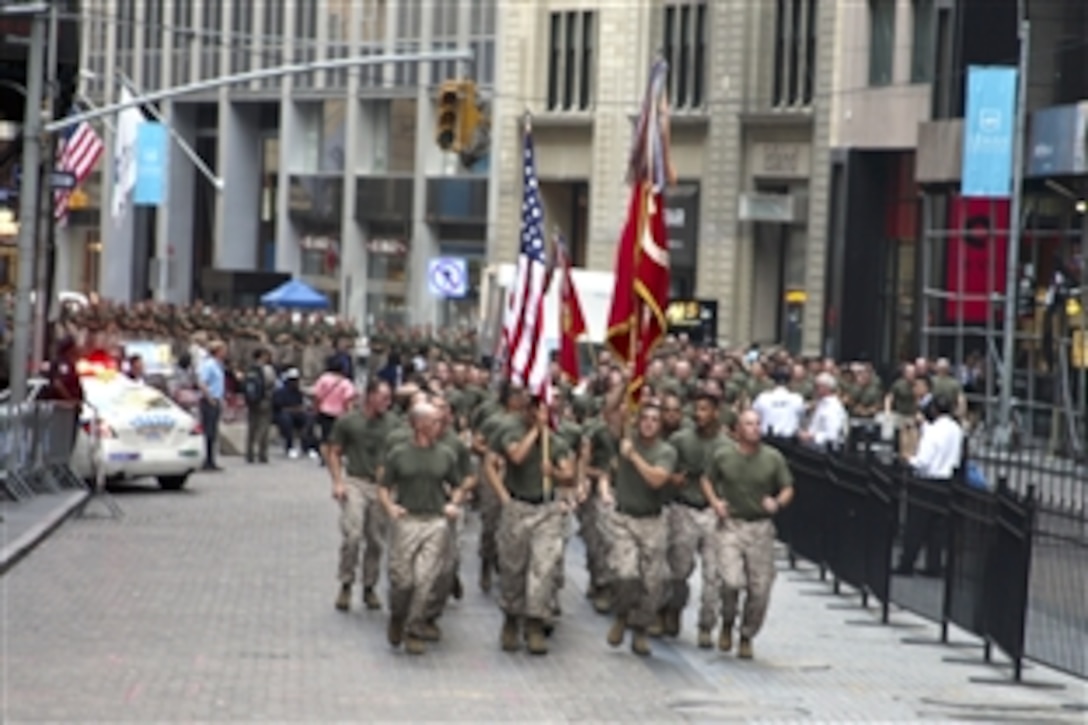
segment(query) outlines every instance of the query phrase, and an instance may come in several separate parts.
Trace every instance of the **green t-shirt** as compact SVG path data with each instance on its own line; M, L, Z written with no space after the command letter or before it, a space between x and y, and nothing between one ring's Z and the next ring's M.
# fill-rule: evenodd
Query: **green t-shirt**
M396 501L413 515L440 515L448 499L444 483L456 488L461 482L456 456L448 447L441 445L422 447L411 442L399 445L390 451L386 458L381 485L396 492Z
M863 408L866 412L875 408L878 410L882 407L883 395L880 385L874 381L867 384L863 387L859 387L855 389L855 393L852 399L853 403L853 411L860 415L863 413Z
M489 399L482 402L473 412L471 418L470 423L474 431L481 432L484 425L489 419L498 413L505 412L501 404L495 399Z
M727 444L728 439L720 430L714 435L707 437L701 436L695 428L686 428L674 433L667 442L676 450L676 472L684 474L685 480L684 485L679 488L673 487L675 498L685 503L702 508L706 506L707 502L702 490L701 480L707 466L718 447Z
M593 429L589 436L590 444L590 458L589 463L590 467L606 472L610 472L618 454L619 444L618 439L604 422L600 421Z
M340 448L347 461L347 472L349 476L373 481L382 462L388 435L394 423L393 417L388 414L369 419L360 411L354 411L338 418L330 434L330 442Z
M563 420L560 424L556 432L558 437L562 437L567 446L571 451L576 452L581 450L581 442L583 435L583 427L575 422L570 420Z
M621 456L613 482L617 511L631 516L642 517L658 515L667 499L666 490L652 488L641 475L630 460ZM657 440L647 445L635 439L634 444L635 451L651 466L663 468L671 475L676 469L677 459L677 452L670 444Z
M758 378L752 375L747 381L746 390L749 400L755 400L758 395L775 387L773 381L767 378Z
M766 496L775 496L783 489L793 486L792 474L782 454L771 446L762 445L752 454L745 454L736 445L727 445L717 449L707 469L706 473L717 495L727 502L730 517L745 520L756 520L770 517L762 508L762 499Z
M953 406L957 405L960 395L962 395L962 387L956 379L950 376L942 375L936 375L932 378L931 385L932 393L935 397L939 395L946 397Z
M815 393L815 387L812 381L805 377L804 379L791 381L789 388L791 391L801 395L807 401L811 401Z
M410 425L405 421L397 421L390 429L386 438L383 450L390 451L395 447L409 442L413 436L413 431Z
M472 472L472 461L470 449L452 429L447 428L442 437L438 440L439 444L448 448L454 453L458 466L458 471L459 481L464 481Z
M904 378L899 378L894 382L889 391L891 398L891 408L895 413L906 416L913 416L918 412L917 400L914 393L913 384Z
M532 448L520 464L515 464L506 453L508 448L524 439L529 430L523 418L519 416L509 416L494 437L495 444L491 447L506 460L504 483L509 492L516 498L529 501L541 501L544 497L542 442L538 436ZM569 447L561 436L553 435L550 438L550 458L553 465L557 465L571 453Z

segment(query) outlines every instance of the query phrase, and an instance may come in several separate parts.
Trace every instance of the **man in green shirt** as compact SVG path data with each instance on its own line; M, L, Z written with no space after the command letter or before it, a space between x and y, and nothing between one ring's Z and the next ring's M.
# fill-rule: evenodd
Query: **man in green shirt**
M436 442L438 411L428 403L420 403L411 410L410 416L414 434L412 439L389 452L382 470L378 499L392 524L389 546L390 618L387 634L391 645L397 648L404 640L407 653L422 654L425 650L424 641L436 639L433 612L429 611L448 559L451 526L446 522L459 517L462 477L462 468L452 450Z
M642 657L650 654L647 630L654 622L663 601L668 573L666 560L667 532L663 511L663 491L675 469L677 454L672 446L661 440L662 412L656 405L644 405L639 413L635 439L625 438L620 441L618 466L613 476L603 476L600 481L602 503L612 510L607 521L611 535L610 564L614 578L612 589L615 620L607 635L607 641L613 648L622 644L627 628L632 631L632 651Z
M668 535L667 557L671 579L670 596L663 612L663 633L669 636L678 636L680 629L681 615L690 595L688 580L694 570L697 554L700 560L703 584L698 620L698 643L701 648L710 648L712 644L712 631L717 622L719 598L712 536L718 521L702 490L701 481L706 465L719 447L728 444L718 418L718 399L707 393L699 393L695 399L694 427L684 427L672 435L668 442L677 452L677 468L670 478L672 500L667 513Z
M493 439L509 418L523 415L527 400L524 390L507 382L503 384L496 399L483 402L477 409L472 418L474 434L473 450L483 462L493 447ZM497 573L499 560L497 538L502 510L502 501L491 486L479 486L476 490L481 522L479 545L479 555L481 560L479 586L484 593L488 593L492 585L492 574Z
M738 657L749 660L753 655L752 641L764 622L775 573L774 551L775 531L772 517L793 499L793 475L780 451L761 443L760 416L753 410L746 410L739 416L734 444L719 448L708 465L702 484L704 494L722 523L715 532L716 556L721 588L723 621L719 639L719 650L728 651L732 648L732 630L736 616L740 592L746 592Z
M391 399L390 387L382 380L372 380L367 386L363 409L351 411L337 419L330 434L328 454L328 468L333 485L331 494L341 507L340 526L342 534L339 569L341 589L335 605L338 610L345 611L350 607L351 590L358 565L361 546L365 540L362 568L364 604L371 610L380 609L380 602L374 589L379 579L382 550L386 536L387 520L378 499L378 481L387 438L396 421L388 411Z
M459 489L467 496L475 487L470 449L454 431L454 417L450 403L441 396L432 396L429 403L436 409L435 432L436 443L447 448L454 454L458 468ZM433 621L441 614L444 603L451 596L456 599L461 599L464 594L459 575L460 560L459 551L459 535L462 521L460 517L450 520L450 541L439 585L434 588L433 603L429 610L432 631L438 633Z
M600 496L600 480L610 475L617 464L619 441L622 436L622 406L605 407L587 435L586 474L585 484L579 494L580 502L579 509L580 531L585 543L590 582L588 595L591 599L595 610L602 615L610 612L612 607L610 588L611 574L608 563L609 538L603 530L606 515L603 511Z
M917 416L919 411L915 390L916 370L913 364L907 363L902 366L901 374L890 387L884 401L885 412L894 416L899 453L906 458L912 457L917 449L918 437Z
M500 638L503 651L517 651L519 627L523 619L528 652L532 654L547 654L545 628L554 614L556 570L562 561L566 504L555 496L555 487L572 485L574 476L573 456L561 437L550 432L549 409L539 401L532 401L520 415L511 415L493 439L492 452L485 461L487 481L503 503L497 539L501 575L500 605L506 615ZM498 461L503 463L504 470L500 476Z

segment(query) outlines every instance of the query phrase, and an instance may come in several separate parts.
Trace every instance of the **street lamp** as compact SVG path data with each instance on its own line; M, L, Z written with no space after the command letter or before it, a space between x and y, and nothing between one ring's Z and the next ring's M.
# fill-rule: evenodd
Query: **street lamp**
M46 2L0 5L0 16L31 16L30 44L28 54L23 135L18 247L19 264L11 361L11 401L17 405L25 402L27 393L28 363L30 357L32 292L34 280L34 266L38 187L40 179L42 120L43 79L45 64L47 17L50 7Z

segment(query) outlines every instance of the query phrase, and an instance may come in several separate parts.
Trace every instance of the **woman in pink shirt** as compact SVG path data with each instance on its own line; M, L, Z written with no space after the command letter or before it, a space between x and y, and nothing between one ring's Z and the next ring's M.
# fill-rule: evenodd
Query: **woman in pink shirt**
M327 452L327 443L335 421L341 416L350 411L358 395L355 384L344 375L338 360L330 358L325 372L316 380L312 393L317 411L317 421L320 432L320 448L323 465Z

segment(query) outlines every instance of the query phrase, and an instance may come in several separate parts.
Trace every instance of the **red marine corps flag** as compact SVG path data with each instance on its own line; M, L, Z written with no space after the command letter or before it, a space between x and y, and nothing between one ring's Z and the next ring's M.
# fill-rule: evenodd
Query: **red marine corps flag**
M564 372L573 386L580 382L580 369L578 353L578 340L587 330L585 319L571 271L571 264L564 240L559 236L556 243L557 265L563 272L562 285L560 289L560 321L561 325L558 358L559 369Z
M650 356L666 332L665 311L669 294L669 265L668 242L664 214L664 192L666 185L676 182L668 152L669 138L667 102L665 92L668 65L660 59L653 66L637 126L629 166L631 193L628 212L617 251L616 282L608 323L608 344L616 355L634 367L628 387L629 402L637 402Z

